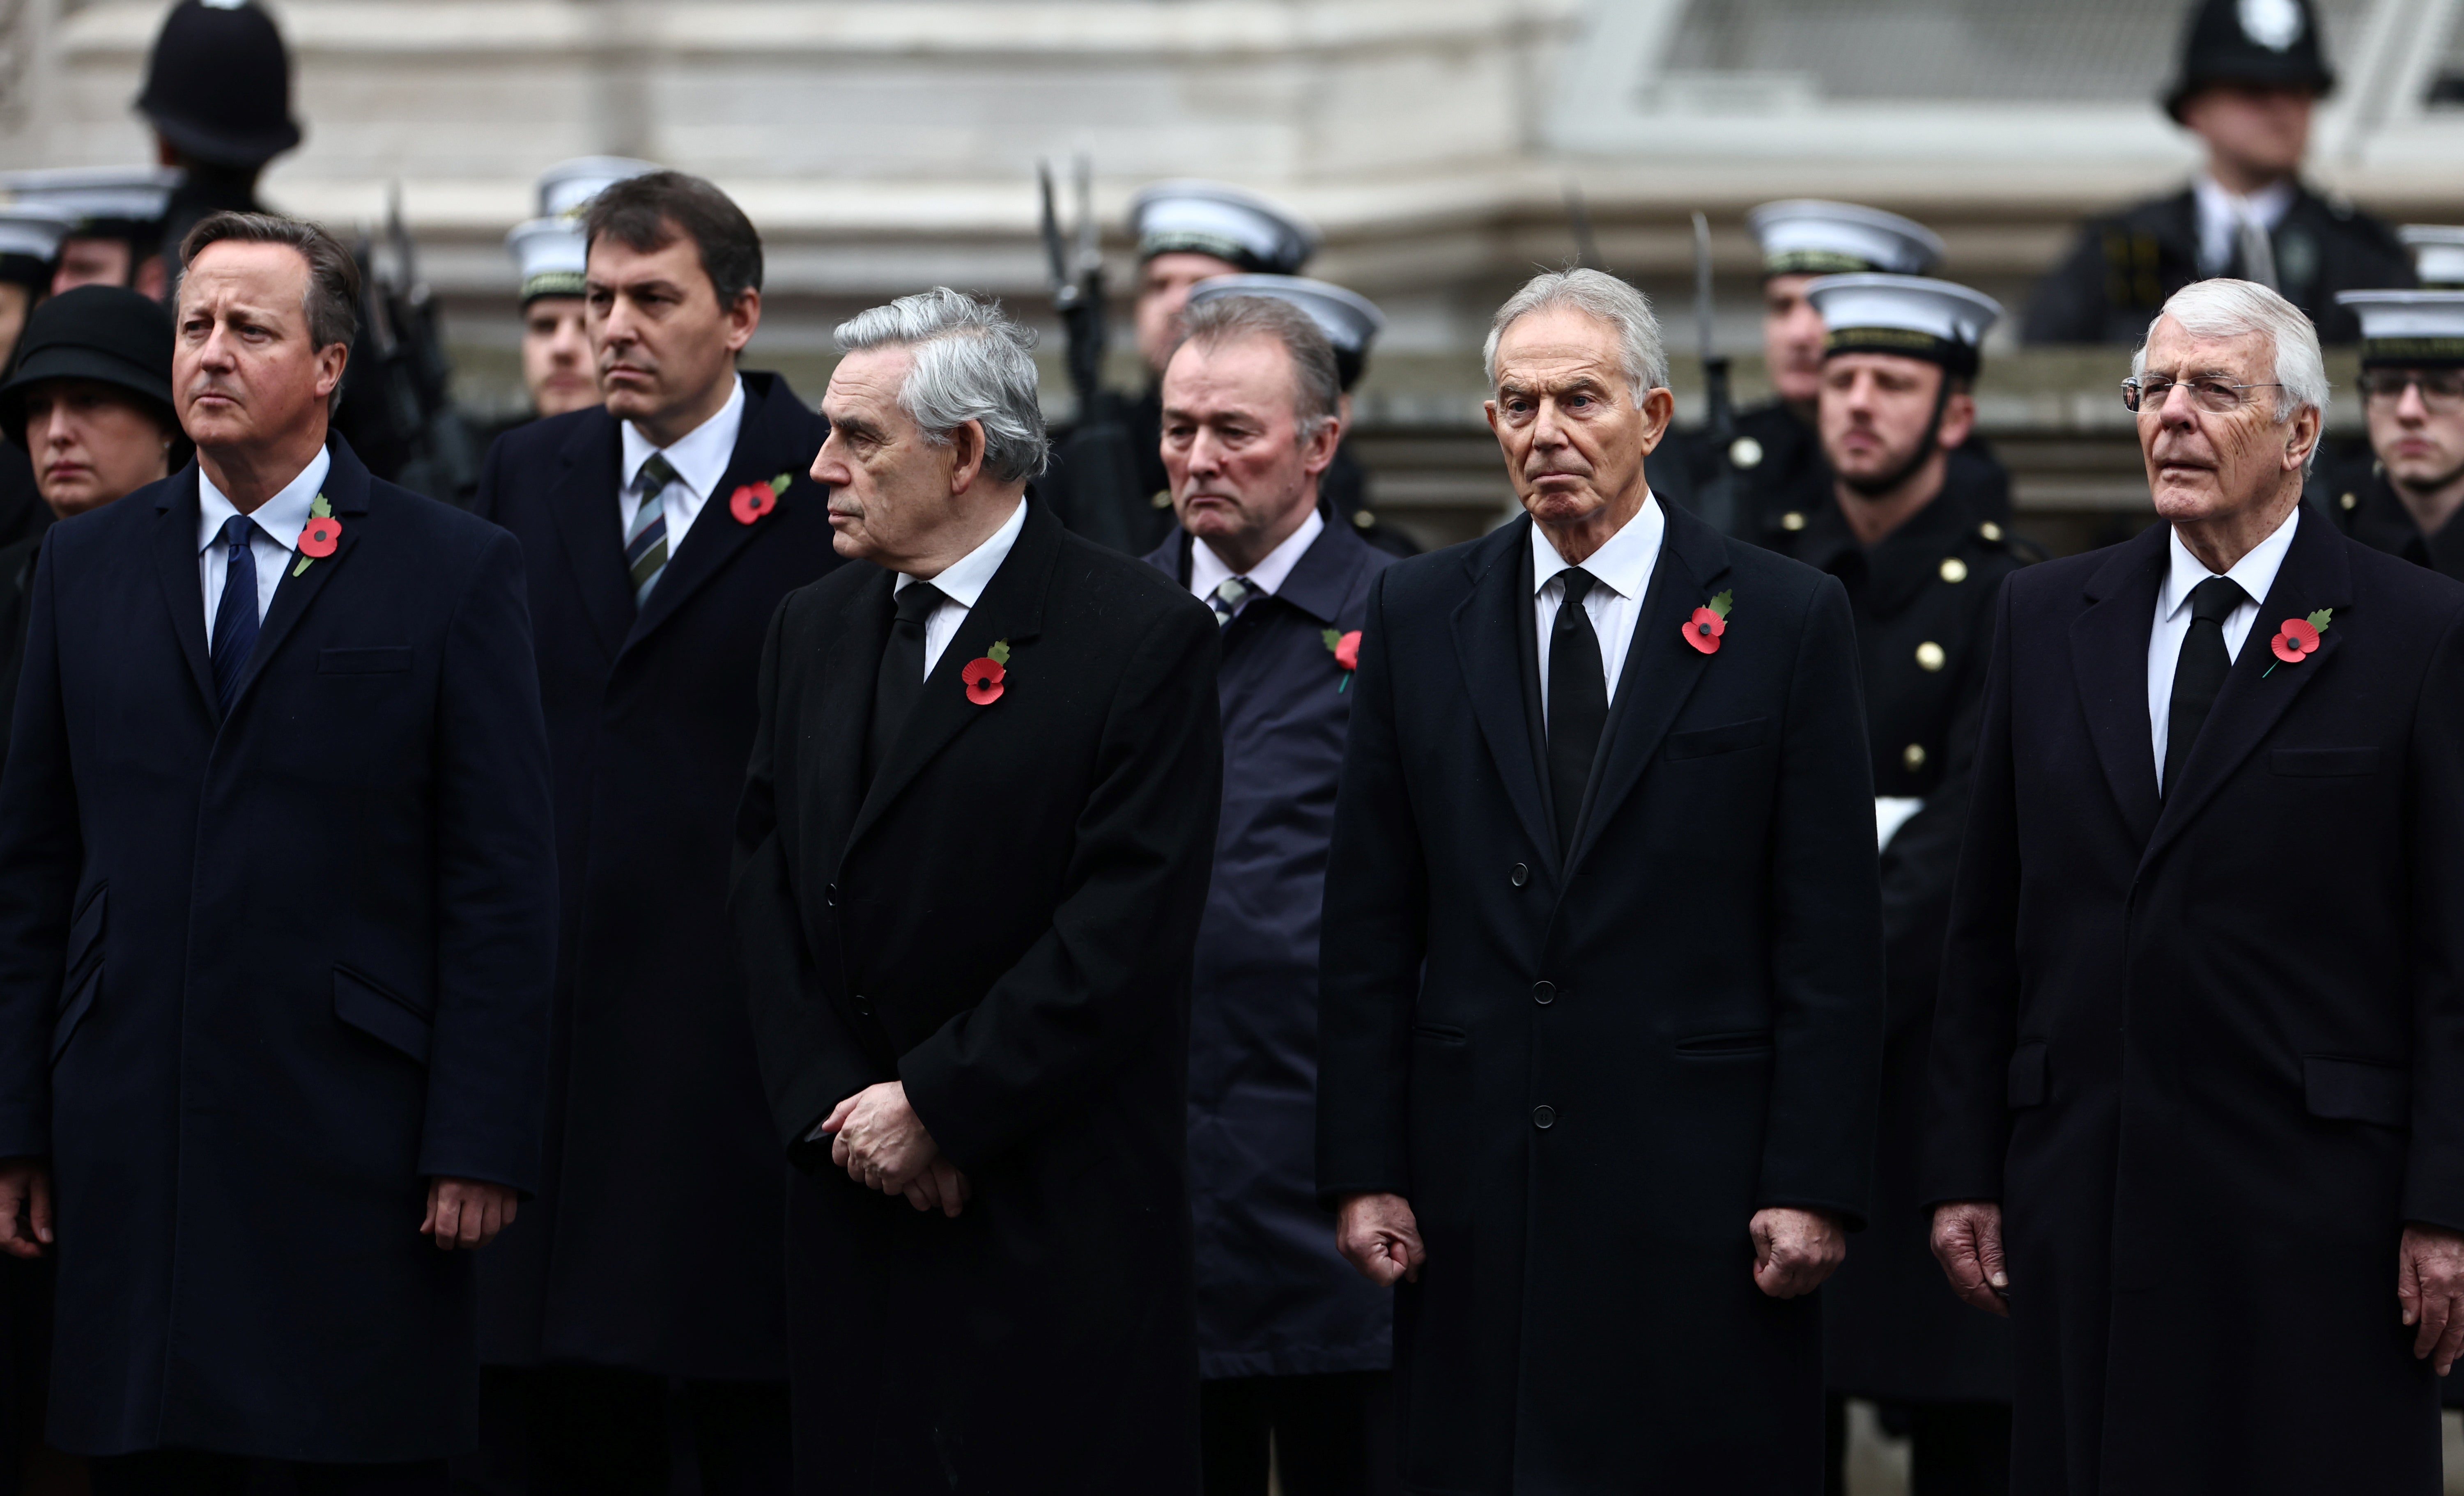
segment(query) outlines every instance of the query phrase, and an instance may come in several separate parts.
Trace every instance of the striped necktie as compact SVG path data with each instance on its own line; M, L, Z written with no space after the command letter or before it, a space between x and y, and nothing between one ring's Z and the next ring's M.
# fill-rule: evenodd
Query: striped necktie
M1228 626L1240 608L1258 589L1244 577L1236 576L1225 579L1207 598L1218 617L1219 627Z
M644 605L669 559L670 550L662 496L668 487L681 479L664 454L653 452L641 468L636 483L642 494L627 533L626 557L638 608Z

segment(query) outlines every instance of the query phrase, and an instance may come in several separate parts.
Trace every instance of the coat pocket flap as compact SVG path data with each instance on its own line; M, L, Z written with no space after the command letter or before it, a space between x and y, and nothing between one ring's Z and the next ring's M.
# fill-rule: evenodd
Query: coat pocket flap
M2366 1061L2307 1055L2302 1061L2306 1109L2310 1115L2328 1120L2354 1121L2409 1130L2411 1078L2408 1069Z
M423 1064L428 1060L431 1028L429 1019L395 997L347 970L338 967L335 972L335 1011L338 1019Z
M320 673L363 673L406 671L412 667L412 649L409 646L381 647L323 648L319 650L318 669Z
M2028 1108L2043 1104L2047 1098L2047 1044L2040 1041L2020 1043L2015 1048L2009 1064L2007 1075L2007 1105L2013 1109Z
M55 1021L50 1054L51 1063L56 1064L72 1037L90 1012L101 987L102 972L98 963L86 976L81 984L73 989L73 994Z
M73 991L101 957L106 921L107 885L98 885L90 893L84 906L73 919L66 943L67 960L62 991Z
M1769 717L1757 717L1738 722L1668 735L1661 755L1666 760L1677 760L1713 756L1758 746L1767 740L1770 721Z
M2379 766L2379 750L2373 746L2301 749L2280 748L2271 750L2269 758L2271 771L2276 775L2294 777L2363 777L2376 774Z

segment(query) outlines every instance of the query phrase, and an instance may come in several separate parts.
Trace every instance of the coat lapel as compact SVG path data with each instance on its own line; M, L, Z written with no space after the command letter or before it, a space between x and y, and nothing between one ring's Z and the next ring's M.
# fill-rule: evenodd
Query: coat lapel
M1554 832L1543 796L1540 765L1531 744L1516 608L1528 618L1531 606L1528 541L1529 517L1525 516L1467 550L1463 563L1472 579L1472 590L1452 615L1456 648L1473 715L1491 754L1507 797L1530 839L1552 872L1559 865Z
M1660 555L1640 607L1626 664L1620 675L1617 701L1577 826L1574 852L1568 866L1577 869L1605 825L1636 785L1713 658L1685 646L1682 633L1686 619L1718 590L1713 583L1729 570L1724 539L1692 515L1662 504L1666 526Z
M216 703L204 620L204 603L199 560L203 547L197 537L200 504L197 467L193 461L164 484L157 500L158 517L154 528L155 560L171 623L204 704L211 714Z
M2160 522L2127 543L2088 581L2085 592L2091 605L2075 619L2070 629L2073 672L2101 767L2133 841L2144 847L2157 821L2160 806L2147 706L2146 664L2157 595L2165 572L2170 530Z
M561 451L563 466L548 499L561 547L572 571L597 640L608 660L616 658L634 621L634 606L623 550L623 515L619 492L622 481L622 442L616 419L600 407L588 413Z
M2181 771L2181 783L2168 792L2142 862L2143 869L2201 812L2312 681L2330 667L2344 635L2333 623L2321 633L2320 649L2298 664L2279 667L2270 645L2284 620L2301 618L2318 608L2347 609L2352 599L2348 541L2315 517L2304 513L2299 520L2284 561Z
M850 851L895 800L969 725L1001 705L979 706L970 700L959 673L967 664L983 655L996 640L1006 640L1015 651L1009 664L1008 689L1055 690L1060 682L1035 680L1032 651L1022 647L1040 633L1046 589L1060 556L1064 532L1058 520L1043 506L1030 504L1024 525L1013 547L930 671L922 693L864 799L845 844ZM868 673L856 744L858 756L870 715L871 677ZM879 660L878 643L867 661ZM886 638L886 617L879 633Z
M779 511L790 505L820 504L828 491L807 476L816 452L796 450L771 418L776 401L795 399L784 384L770 374L742 374L747 398L728 469L695 518L630 626L627 649L656 629L722 571L730 560L778 522ZM746 525L732 513L730 497L738 487L777 478L783 472L792 477L787 491L779 495L779 508ZM623 575L620 546L618 572Z
M314 560L304 573L297 572L297 555L287 561L263 622L262 629L233 689L232 711L234 715L305 612L358 546L363 526L353 522L368 513L370 474L343 439L336 435L330 442L331 464L321 490L336 515L344 520L335 552L327 557Z

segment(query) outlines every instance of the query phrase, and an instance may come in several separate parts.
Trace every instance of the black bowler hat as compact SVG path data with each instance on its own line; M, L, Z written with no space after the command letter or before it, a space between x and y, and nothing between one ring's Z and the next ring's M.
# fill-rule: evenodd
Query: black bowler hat
M2336 80L2325 61L2315 11L2309 0L2203 0L2193 13L2185 39L2180 73L2164 99L2167 111L2179 122L2186 99L2208 86L2221 84L2302 88L2321 97L2332 91Z
M198 163L234 168L253 168L300 143L301 130L290 114L290 57L272 17L245 0L182 0L167 15L151 53L145 86L135 106L178 151Z
M0 384L0 430L14 444L24 447L26 399L30 385L57 379L88 380L120 387L156 406L167 430L179 431L171 387L174 332L170 315L160 302L126 288L86 284L49 298L33 312L17 345L16 363L6 384Z

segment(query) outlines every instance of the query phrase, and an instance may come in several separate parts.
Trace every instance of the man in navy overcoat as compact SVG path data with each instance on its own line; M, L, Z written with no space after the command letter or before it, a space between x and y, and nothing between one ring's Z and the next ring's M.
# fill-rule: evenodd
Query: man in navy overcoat
M783 1281L784 1177L765 1109L726 905L734 814L755 732L758 667L766 622L782 596L837 564L823 487L805 476L828 429L776 374L737 372L736 358L759 320L760 243L752 223L708 182L663 172L614 185L589 209L588 319L608 404L519 428L495 444L474 508L522 540L556 777L561 913L542 1196L484 1269L490 1416L484 1460L494 1479L537 1489L664 1495L669 1475L667 1383L682 1379L704 1490L714 1496L784 1490L788 1459Z
M239 1493L250 1458L289 1463L301 1491L373 1496L445 1491L445 1457L475 1440L478 1329L471 1259L459 1250L492 1239L536 1182L555 889L547 763L517 543L497 528L374 478L325 424L350 344L358 278L347 252L310 225L221 213L192 231L177 310L174 392L199 461L117 504L54 528L42 552L0 806L0 1245L60 1255L51 1441L91 1457L97 1495Z
M1392 561L1322 503L1318 485L1343 436L1336 353L1308 313L1281 299L1217 297L1194 307L1162 381L1162 457L1180 519L1174 536L1146 559L1213 607L1221 628L1220 697L1224 736L1224 799L1193 984L1189 1139L1201 1382L1201 1441L1207 1496L1265 1496L1270 1462L1291 1496L1358 1496L1390 1488L1391 1295L1360 1278L1335 1250L1332 1215L1317 1199L1314 1179L1319 916L1336 787L1353 699L1350 684L1373 578Z

